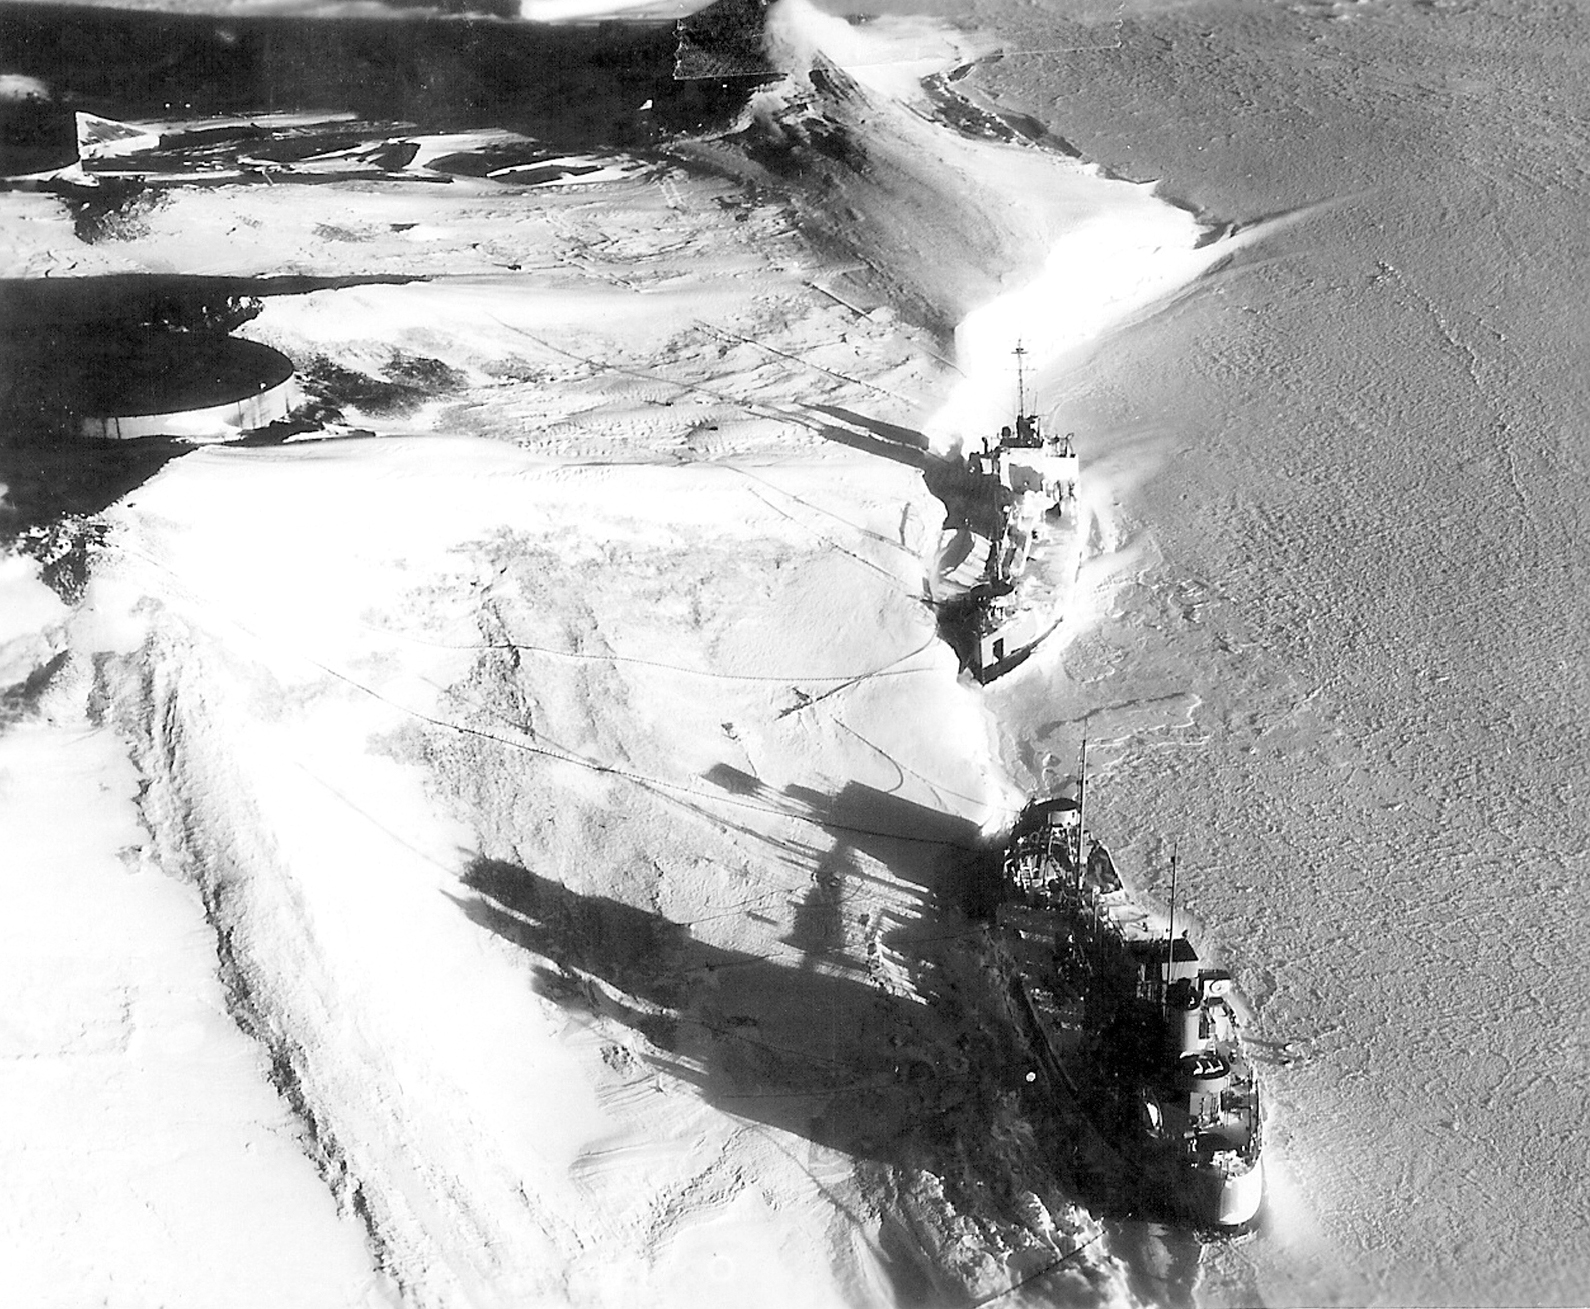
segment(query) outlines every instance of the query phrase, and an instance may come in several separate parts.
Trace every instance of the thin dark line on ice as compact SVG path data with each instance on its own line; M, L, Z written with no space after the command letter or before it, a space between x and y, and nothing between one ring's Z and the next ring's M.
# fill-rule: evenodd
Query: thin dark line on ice
M462 644L434 641L410 634L372 626L370 630L432 648L460 652L483 652L493 650L509 650L539 654L558 659L579 662L631 664L715 680L761 683L795 686L802 682L851 684L875 677L896 676L932 671L931 667L896 668L897 664L928 649L936 643L931 640L877 668L859 673L810 675L806 674L785 675L733 673L674 664L615 653L592 653L567 651L516 641Z
M911 403L896 392L830 369L733 331L696 319L698 324L712 334L736 340L807 368L864 388L906 403Z

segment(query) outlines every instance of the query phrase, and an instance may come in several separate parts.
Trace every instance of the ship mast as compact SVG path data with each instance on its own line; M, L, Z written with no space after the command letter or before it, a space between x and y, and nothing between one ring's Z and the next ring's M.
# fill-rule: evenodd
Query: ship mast
M1161 996L1161 1007L1164 1012L1168 1002L1168 991L1173 977L1174 949L1175 936L1174 932L1176 901L1178 858L1177 850L1173 848L1171 859L1171 886L1166 968Z
M1018 405L1017 412L1018 420L1024 417L1026 413L1024 386L1024 373L1023 362L1026 352L1019 340L1014 351L1017 360L1018 376Z
M1075 853L1075 864L1079 887L1081 884L1085 863L1084 849L1085 843L1085 810L1086 786L1087 738L1083 736L1081 748L1081 758L1078 782L1078 804L1077 841Z

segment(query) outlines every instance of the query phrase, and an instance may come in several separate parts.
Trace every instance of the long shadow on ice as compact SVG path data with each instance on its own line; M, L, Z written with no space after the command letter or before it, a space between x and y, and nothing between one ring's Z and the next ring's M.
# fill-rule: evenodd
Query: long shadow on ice
M826 860L796 908L784 949L755 954L698 940L688 925L602 895L583 895L518 865L480 858L464 879L477 897L459 902L470 919L548 961L538 972L541 992L572 1012L623 1024L642 1036L652 1049L643 1058L657 1073L694 1087L703 1100L728 1114L772 1127L863 1161L862 1174L883 1211L880 1236L899 1304L947 1304L933 1229L917 1230L908 1215L915 1205L948 1203L962 1216L1011 1228L1031 1220L1021 1206L1027 1191L1061 1202L1043 1148L1023 1126L1024 1065L1007 1029L989 1013L987 988L969 959L958 968L940 966L920 999L893 989L865 966L837 964L830 955L847 936L845 857ZM1062 1266L1066 1252L1038 1244L1011 1258L1018 1277ZM936 1200L914 1180L924 1172L941 1180L943 1200Z
M128 442L84 437L65 442L6 422L0 428L0 550L16 549L39 560L42 580L70 604L78 600L89 575L92 558L106 533L96 515L155 475L165 464L194 448L180 441L156 438ZM0 372L4 372L5 358L0 353Z
M989 479L972 474L961 457L932 452L927 437L917 430L871 418L840 406L820 405L813 409L848 426L828 425L819 430L824 439L921 470L927 489L945 506L945 528L969 527L985 533L997 529L998 501L990 494Z
M999 1041L974 1022L956 1034L931 1001L927 1006L887 992L859 972L837 974L801 965L798 952L762 955L722 948L695 938L689 926L603 896L579 895L552 879L501 861L477 859L465 877L478 898L459 902L472 920L549 962L539 972L541 991L570 1011L629 1026L653 1048L644 1060L658 1073L693 1086L705 1101L739 1118L759 1122L874 1163L926 1170L944 1179L946 1192L960 1208L1010 1209L1013 1196L1012 1174L1024 1162L994 1160L989 1126L1013 1073ZM880 1232L899 1304L943 1304L932 1259L902 1221L885 1219ZM809 900L791 935L819 948L841 930L842 904L815 907Z
M88 553L101 529L89 520L149 479L171 460L193 449L191 443L169 438L110 439L82 434L85 419L95 416L181 412L240 394L252 378L232 374L225 349L232 326L258 312L260 297L409 279L388 276L255 278L134 274L30 279L0 278L0 486L0 546L20 545L43 561L46 581L70 599L85 578Z
M163 465L194 447L180 441L156 438L133 442L90 438L75 438L70 444L35 438L9 431L0 436L0 481L5 487L4 502L0 504L0 544L12 544L19 534L48 527L57 520L95 515L152 477Z
M1022 1112L1043 1140L1029 1144L1031 1162L1097 1215L1116 1223L1115 1243L1159 1251L1143 1262L1188 1258L1200 1241L1182 1228L1177 1209L1111 1142L1120 1125L1105 1121L1098 1109L1078 1102L1063 1088L1049 1086L1021 1038L1019 1025L1003 1001L1003 984L984 968L990 957L975 924L993 918L999 900L1000 852L971 821L855 781L831 796L794 784L778 792L730 765L718 764L705 777L731 794L787 807L818 824L833 841L795 910L793 931L783 940L812 956L844 947L850 925L844 910L845 886L869 879L859 855L886 867L894 879L918 887L926 913L912 920L893 919L879 935L877 953L868 942L868 961L891 959L910 975L928 1008L957 1045L968 1024L982 1024L990 1044L979 1056L1000 1058L1000 1085L1020 1088ZM1178 1293L1167 1283L1156 1296L1179 1304ZM999 1130L984 1116L974 1130ZM888 978L867 978L887 988Z
M695 937L690 926L604 896L586 896L519 866L480 858L469 868L465 881L480 897L463 905L470 918L550 962L540 975L545 992L570 1007L617 1019L643 1035L657 1050L655 1066L698 1086L706 1099L732 1111L856 1153L901 1163L911 1118L950 1090L910 1008L922 1008L871 983L863 971L816 971L797 950L756 954L716 946ZM822 952L841 925L817 897L808 897L790 935ZM866 1111L836 1115L836 1099L865 1091ZM830 868L831 886L843 882Z
M70 153L76 144L71 111L88 111L119 120L183 120L163 128L164 153L191 185L205 183L218 159L244 148L289 160L306 127L253 121L265 112L348 111L385 124L372 145L413 150L384 136L486 127L517 130L559 151L646 148L707 125L728 123L769 70L761 52L763 6L756 0L723 0L677 24L664 18L554 25L481 20L483 10L517 18L513 0L393 0L390 9L442 9L471 15L413 14L398 22L368 18L147 13L78 5L0 4L0 42L7 74L38 77L54 92L52 116ZM188 447L170 441L102 442L75 438L83 414L169 412L116 406L125 391L165 378L174 353L142 328L180 306L312 289L307 280L114 277L7 280L0 287L0 478L0 545L17 542L81 579L84 522ZM142 181L123 179L77 195L73 203L79 239L94 241L113 233L144 192ZM12 140L9 123L0 170L12 168L25 141ZM122 161L132 173L159 165L148 153Z
M894 878L918 887L929 910L972 923L988 919L994 910L998 884L998 855L975 822L854 781L832 795L793 783L779 792L741 770L722 762L706 772L703 778L728 794L753 800L768 811L780 812L821 829L833 842L829 858L862 854L888 869ZM875 880L858 868L852 875L862 880ZM742 833L758 836L753 829L741 826ZM816 846L808 847L808 860L815 857Z
M813 408L838 422L818 428L824 439L921 470L926 488L945 508L937 551L927 583L928 596L936 602L938 635L957 654L962 670L969 666L974 642L965 599L956 585L945 582L968 558L1002 535L1000 511L1010 500L1010 492L991 478L974 474L960 456L935 453L922 432L867 417L842 407L824 405Z
M873 452L919 466L932 458L927 437L920 431L862 415L840 406L830 405L815 405L814 410L851 424L874 438L869 442L860 433L856 433L858 448L870 448ZM845 441L844 435L835 435L833 439Z
M1020 1138L1021 1104L1031 1095L1025 1055L987 970L986 936L959 908L987 865L972 824L854 784L832 798L792 788L785 798L808 809L835 839L829 849L813 851L808 885L739 909L750 930L736 933L719 905L701 922L722 939L761 941L760 947L732 948L702 939L691 924L599 894L581 894L554 878L505 861L476 857L463 879L475 895L458 901L470 919L546 961L538 972L543 992L565 1007L624 1024L646 1038L655 1070L696 1087L703 1099L722 1109L860 1158L938 1175L958 1209L998 1215L1052 1173L1045 1150ZM917 915L892 883L894 909L867 884L869 858L920 889L918 902L941 910Z
M985 910L998 856L968 821L854 782L832 796L796 786L777 792L737 769L721 764L707 776L725 791L810 822L829 838L803 847L807 885L731 905L716 904L695 924L606 896L579 892L556 878L511 862L476 856L462 879L473 895L454 898L469 919L537 957L537 988L569 1012L630 1028L647 1043L642 1058L657 1074L692 1087L709 1105L862 1160L858 1175L883 1216L880 1234L901 1305L950 1304L933 1240L911 1215L947 1203L960 1218L984 1230L1033 1229L1032 1194L1057 1213L1077 1197L1102 1216L1129 1220L1139 1209L1076 1119L1050 1101L1011 1015L977 911ZM1062 1272L1076 1251L1063 1236L1058 1245L1018 1241L1007 1265L1014 1279ZM706 932L742 943L733 947L703 939ZM889 881L892 897L871 893L879 881ZM737 933L727 919L753 920ZM866 870L881 862L891 879Z

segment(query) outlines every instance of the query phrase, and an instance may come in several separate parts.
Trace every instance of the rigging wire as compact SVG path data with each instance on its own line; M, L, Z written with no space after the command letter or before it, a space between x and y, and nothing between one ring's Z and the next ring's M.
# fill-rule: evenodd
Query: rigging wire
M629 664L715 680L795 686L801 683L852 683L885 676L897 676L934 671L930 665L900 668L894 666L930 649L935 643L930 640L876 668L859 673L835 674L744 674L694 667L611 652L586 652L561 650L528 642L508 641L462 644L437 641L394 629L361 622L367 630L437 649L461 652L479 652L502 650L533 653L571 662Z
M807 368L909 404L906 398L893 391L830 369L797 355L786 352L736 332L696 319L696 323L710 333L722 339L727 338L751 345L777 357L796 363Z
M1047 1275L1077 1257L1089 1247L1100 1240L1103 1234L1099 1232L1064 1254L1057 1256L1054 1260L1017 1281L1004 1290L985 1296L970 1303L966 1309L981 1309L985 1306L996 1303L1036 1280Z
M306 663L364 695L409 716L439 728L488 741L512 750L580 767L597 774L620 778L655 793L686 795L714 804L754 811L835 832L894 839L911 844L975 851L981 847L944 839L841 823L810 813L707 790L690 783L661 778L594 759L557 747L544 746L523 738L512 738L464 723L451 721L402 703L289 643L268 638L234 615L225 615L227 621L256 641L288 650ZM191 599L199 599L170 567L137 551L117 546L119 552L142 561L176 579Z

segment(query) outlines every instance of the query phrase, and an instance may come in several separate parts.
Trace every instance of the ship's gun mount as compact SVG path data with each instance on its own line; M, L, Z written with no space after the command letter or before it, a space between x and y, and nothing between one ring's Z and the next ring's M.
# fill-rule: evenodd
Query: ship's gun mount
M1044 445L1038 414L1024 414L1017 417L1014 432L1008 426L1001 431L1002 443L1012 448L1037 449Z
M1005 870L1007 881L1017 890L1041 890L1053 883L1074 883L1080 866L1080 804L1070 796L1057 796L1029 803L1016 821L1007 848Z

